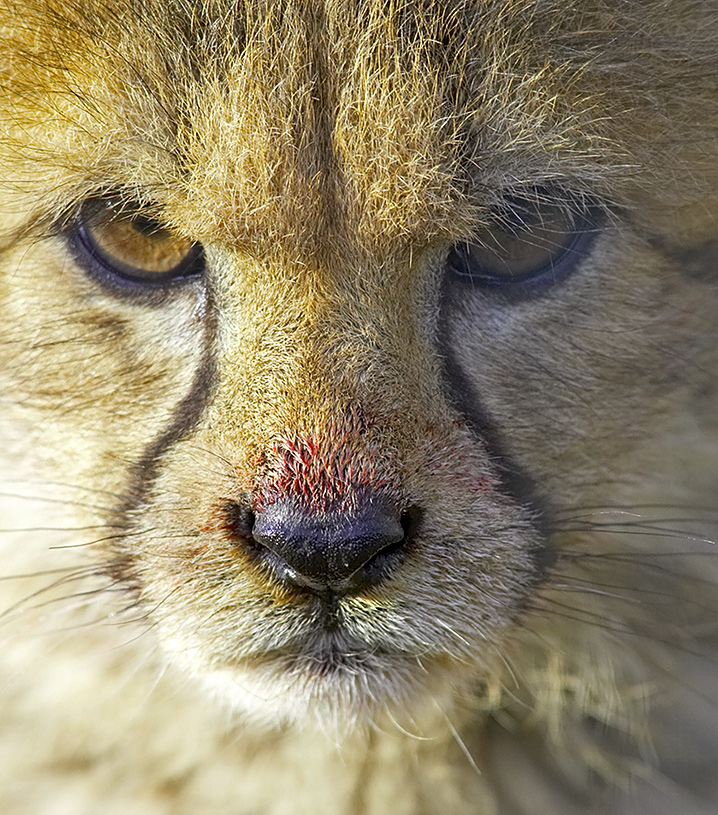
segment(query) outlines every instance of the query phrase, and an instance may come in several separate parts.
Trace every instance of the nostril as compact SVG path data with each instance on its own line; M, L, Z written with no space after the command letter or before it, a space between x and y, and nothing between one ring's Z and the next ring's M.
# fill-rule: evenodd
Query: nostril
M252 540L252 532L255 522L255 513L246 505L232 501L228 501L222 505L222 510L224 517L224 525L227 530L231 532L232 536L247 541Z
M404 532L404 536L406 541L410 540L417 532L423 516L423 512L419 506L413 505L401 513L400 522L402 528Z
M411 542L419 528L423 514L419 506L412 506L401 513L399 521L404 534L401 540L386 547L373 556L363 567L364 573L362 577L367 584L377 584L384 580L400 563L407 549L407 545Z

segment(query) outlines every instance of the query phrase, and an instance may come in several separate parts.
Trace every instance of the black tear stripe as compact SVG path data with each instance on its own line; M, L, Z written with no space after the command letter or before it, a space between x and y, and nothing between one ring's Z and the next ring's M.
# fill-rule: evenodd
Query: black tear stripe
M471 431L486 451L499 479L499 489L513 501L524 507L543 544L532 551L539 581L556 558L548 543L548 531L551 527L549 506L541 496L533 479L512 457L497 424L483 406L479 393L460 365L448 340L449 332L447 324L451 313L460 308L459 300L448 291L448 284L444 282L438 325L438 350L443 363L444 380L447 387L450 404L464 416Z
M661 247L662 251L677 262L682 271L689 277L703 283L714 285L718 284L718 238L695 247L687 248L671 248Z
M187 394L178 405L171 421L155 440L148 444L138 461L132 467L131 484L118 509L127 518L142 505L159 473L160 462L165 453L196 426L210 400L215 386L217 366L214 349L214 341L216 333L217 318L214 300L207 284L205 282L205 311L203 327L201 358L190 388Z
M686 246L674 243L663 236L649 231L637 225L628 219L637 235L648 243L651 248L674 263L685 277L709 285L718 285L718 237L713 237L700 243Z

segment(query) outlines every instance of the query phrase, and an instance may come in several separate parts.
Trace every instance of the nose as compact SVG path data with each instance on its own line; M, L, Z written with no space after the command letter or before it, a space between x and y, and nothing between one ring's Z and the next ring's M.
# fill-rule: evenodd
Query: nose
M387 575L399 557L407 538L412 521L411 513L401 513L379 501L368 501L360 508L350 511L308 512L285 500L278 500L255 515L251 531L252 540L258 544L265 563L271 567L277 577L287 583L319 593L345 594L377 584Z

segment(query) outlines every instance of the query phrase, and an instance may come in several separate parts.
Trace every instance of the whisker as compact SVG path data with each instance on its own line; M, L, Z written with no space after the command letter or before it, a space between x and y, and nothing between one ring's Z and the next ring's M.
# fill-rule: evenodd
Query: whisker
M0 534L27 533L60 532L85 532L99 529L118 528L126 528L122 525L118 524L103 524L61 527L53 526L22 527L4 528L0 528Z
M617 599L629 603L636 605L643 605L640 599L588 586L578 586L551 582L551 590L565 591L570 593L591 594L613 599Z
M632 527L602 526L592 527L588 526L580 527L571 527L559 530L563 533L572 532L580 533L587 532L602 534L624 534L628 531L633 538L649 537L657 539L684 540L688 542L702 543L712 545L716 544L715 540L683 531L655 527L645 524Z
M661 633L657 633L650 621L645 621L643 627L638 627L633 620L631 625L625 622L613 619L607 620L603 615L591 612L551 598L542 597L539 602L533 603L530 610L540 615L548 615L590 626L614 636L626 637L651 643L657 643L677 653L706 660L718 666L718 655L711 654L709 643L703 650L699 647L701 643L700 639L691 635L683 627L676 631L679 636L670 638ZM547 604L554 606L559 610L548 608ZM694 643L692 648L688 643Z
M17 611L25 608L32 609L40 608L44 604L37 604L29 605L30 601L62 586L92 577L105 574L94 566L75 570L35 591L32 592L0 612L0 619L8 617ZM51 598L47 603L61 602L62 598Z
M15 500L26 501L34 503L39 502L50 504L63 506L80 507L93 510L102 513L115 513L119 514L122 511L116 507L112 507L80 501L72 499L65 499L54 497L25 495L21 493L9 492L0 492L0 497L7 498Z
M131 531L118 534L104 536L90 541L72 544L61 544L48 546L48 551L69 550L95 546L110 541L118 541L140 536L142 533L138 531ZM121 529L129 527L122 527L118 525L116 528Z
M46 490L48 486L51 487L74 491L91 495L103 495L114 499L121 502L125 495L93 486L71 482L59 481L51 479L33 479L25 477L21 479L8 482L16 486L19 483L25 485L34 485ZM40 500L44 500L44 495L36 495L35 499ZM1 484L4 479L0 479Z
M448 728L455 742L467 760L470 766L477 776L482 776L482 773L468 747L449 717L445 710L439 704L434 698L435 703L439 709Z
M642 605L644 597L655 597L674 604L676 599L675 592L657 590L635 585L628 586L569 575L555 575L572 582L563 584L551 581L550 589L600 594L616 599L629 601ZM712 612L714 610L690 597L681 597L681 603L700 610ZM697 583L692 576L685 576L684 581L691 584ZM610 591L604 592L603 589L623 591L623 594L617 594ZM703 585L713 586L713 581L705 580ZM626 594L637 595L637 597L630 597ZM595 591L593 587L598 587Z
M647 560L662 559L705 558L713 558L718 556L718 551L692 552L681 551L661 552L634 552L626 551L592 552L573 550L563 550L558 552L558 559L572 561L589 561L593 560L597 561L608 560L615 562L646 562ZM645 564L650 567L650 562Z

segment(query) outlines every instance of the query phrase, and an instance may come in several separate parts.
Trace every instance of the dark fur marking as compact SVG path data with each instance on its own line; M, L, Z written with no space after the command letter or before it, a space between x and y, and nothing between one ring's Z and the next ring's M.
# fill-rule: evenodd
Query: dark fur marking
M158 474L159 464L163 454L195 427L210 399L216 376L216 362L213 351L213 344L217 322L213 299L211 293L206 285L206 314L203 325L204 329L202 358L189 391L177 407L174 417L168 426L154 441L147 445L142 455L133 468L133 483L120 508L125 513L129 513L143 502Z
M534 526L540 534L542 540L547 541L551 524L549 508L542 498L532 478L518 465L509 452L497 424L484 408L474 386L464 373L448 341L449 332L447 324L455 305L455 299L445 282L442 290L437 347L443 362L444 379L450 402L466 419L470 429L487 451L499 479L499 485L504 494L525 508ZM555 556L545 544L534 552L535 562L540 576L551 565Z
M662 251L677 262L682 270L688 277L705 283L718 284L718 238L695 247L683 248L665 247Z
M205 282L206 314L204 321L203 348L202 357L189 391L179 404L172 420L162 433L146 447L143 453L132 469L132 482L116 511L122 518L131 518L133 513L144 501L159 472L159 462L164 453L169 449L196 425L211 396L216 374L216 361L212 350L217 320L212 297L208 286ZM106 570L114 582L125 587L132 599L126 608L135 609L141 602L141 585L132 553L120 540L115 548L114 555L106 564ZM133 525L128 520L128 529Z
M654 250L675 263L686 277L707 284L718 284L718 238L714 238L695 245L682 246L668 241L663 236L634 225L634 229Z

